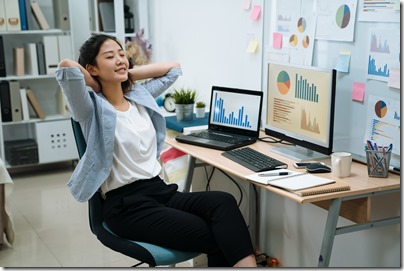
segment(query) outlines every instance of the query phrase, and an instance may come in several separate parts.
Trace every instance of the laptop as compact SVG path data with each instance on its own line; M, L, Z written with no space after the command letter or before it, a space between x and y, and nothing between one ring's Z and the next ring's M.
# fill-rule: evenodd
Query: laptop
M221 150L225 151L252 144L257 141L259 136L261 117L263 95L263 91L258 91L230 88L217 86L213 86L211 94L210 106L208 124L208 128L203 130L196 131L190 134L185 135L181 134L176 137L177 141L183 143Z

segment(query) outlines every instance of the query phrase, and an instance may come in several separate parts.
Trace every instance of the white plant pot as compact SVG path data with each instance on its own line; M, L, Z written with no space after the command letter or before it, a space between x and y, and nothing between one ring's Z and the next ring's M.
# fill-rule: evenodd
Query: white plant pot
M205 107L201 108L195 108L196 119L197 118L204 118L205 116Z

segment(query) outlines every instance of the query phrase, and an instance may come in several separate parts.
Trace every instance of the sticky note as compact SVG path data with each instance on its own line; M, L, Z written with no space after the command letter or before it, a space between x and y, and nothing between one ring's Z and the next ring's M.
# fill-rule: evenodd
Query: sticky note
M337 65L336 66L336 70L340 72L344 72L348 73L349 72L350 54L346 54L340 53L338 57Z
M243 8L246 10L249 10L250 9L252 0L244 0Z
M365 85L364 83L358 82L354 82L352 92L352 100L362 102L364 101Z
M258 43L259 43L257 39L254 39L250 40L250 41L248 45L247 52L250 53L254 53L256 52L258 47Z
M253 20L259 20L261 13L261 6L257 5L256 4L253 8L253 10L252 10L250 18Z
M273 48L279 49L282 48L282 33L276 32L274 32L273 35Z

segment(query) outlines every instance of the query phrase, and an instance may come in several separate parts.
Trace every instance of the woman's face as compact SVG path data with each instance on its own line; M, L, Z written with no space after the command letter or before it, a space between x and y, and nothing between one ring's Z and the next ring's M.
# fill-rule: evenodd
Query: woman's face
M98 76L100 81L104 83L125 82L128 78L128 71L129 63L124 51L117 43L116 41L108 39L103 44L100 48L100 50L96 58L96 62L97 64L94 68L92 75Z

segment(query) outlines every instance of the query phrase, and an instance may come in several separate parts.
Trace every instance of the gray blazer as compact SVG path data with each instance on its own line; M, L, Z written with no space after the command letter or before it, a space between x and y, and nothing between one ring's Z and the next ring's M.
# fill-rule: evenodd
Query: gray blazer
M112 160L114 148L114 137L116 121L116 113L114 108L101 93L95 93L86 86L83 75L78 67L59 67L56 71L56 78L66 98L73 119L80 123L87 146L86 152L80 160L73 173L67 185L75 199L80 202L88 201L100 187L109 175L112 167ZM157 141L157 154L158 158L163 147L166 130L165 120L161 113L155 99L157 97L170 87L182 73L180 68L173 68L164 76L152 79L141 84L136 83L130 92L125 95L127 99L145 107L151 119L156 131Z

